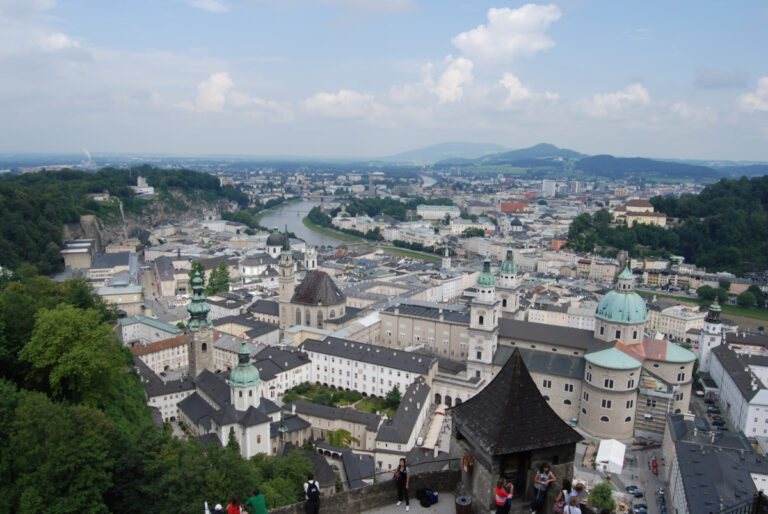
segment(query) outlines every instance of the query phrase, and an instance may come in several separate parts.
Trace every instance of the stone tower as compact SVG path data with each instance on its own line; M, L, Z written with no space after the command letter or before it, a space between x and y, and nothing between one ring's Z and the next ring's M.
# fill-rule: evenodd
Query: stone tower
M708 372L710 363L711 351L723 342L723 334L722 325L720 317L721 313L721 308L716 299L710 306L702 328L699 344L699 358L700 366L699 371Z
M512 248L507 248L506 253L506 258L501 267L500 272L500 279L497 291L497 295L501 302L502 317L514 317L514 313L518 310L518 296L517 291L518 283L516 263L514 261L514 253Z
M280 254L279 271L279 327L282 333L287 328L293 325L290 318L290 303L293 296L295 287L294 266L294 261L286 228L286 232L284 238L283 247Z
M475 376L490 380L492 364L498 341L498 328L500 313L500 302L496 299L495 290L495 279L491 271L490 257L486 257L483 263L483 270L477 278L477 293L475 298L471 301L470 312L469 341L467 359L467 372L469 376Z
M206 301L203 289L203 280L197 271L191 281L193 294L190 304L187 307L190 317L187 329L189 336L189 375L196 378L204 369L213 370L213 325L207 316L211 308Z
M304 265L306 269L310 271L317 269L317 250L313 245L307 248L305 255L305 260Z
M444 270L450 270L451 268L451 263L450 250L446 247L444 251L444 255L442 258L441 268Z

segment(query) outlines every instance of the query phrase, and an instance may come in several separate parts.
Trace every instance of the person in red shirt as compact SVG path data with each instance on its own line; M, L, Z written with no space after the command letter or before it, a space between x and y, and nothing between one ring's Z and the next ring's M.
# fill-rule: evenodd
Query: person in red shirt
M241 503L236 495L232 495L230 503L227 507L227 514L242 514L243 508Z
M509 506L508 499L511 499L513 494L511 484L509 484L509 488L507 488L508 483L501 477L497 482L495 492L496 514L506 514L509 510Z

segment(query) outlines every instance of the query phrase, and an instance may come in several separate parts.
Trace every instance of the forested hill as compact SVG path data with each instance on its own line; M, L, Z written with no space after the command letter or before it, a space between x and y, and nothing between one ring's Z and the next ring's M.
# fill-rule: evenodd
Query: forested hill
M679 198L654 197L650 200L657 210L680 220L680 224L669 228L636 224L632 229L622 225L614 227L610 225L610 214L601 210L593 216L583 214L576 218L569 229L569 245L581 251L599 250L607 254L626 249L632 256L651 255L683 255L686 260L711 271L729 271L740 274L745 272L768 269L768 175L751 179L743 178L736 180L723 179L707 187L698 195L686 195Z
M248 196L230 186L220 186L218 178L211 175L190 170L162 170L145 165L128 169L106 168L95 173L72 170L50 171L3 177L0 181L0 266L14 268L25 261L35 265L41 273L48 274L61 270L62 262L59 252L62 242L62 224L78 222L81 215L92 214L108 221L117 219L119 209L116 202L96 202L88 195L105 192L123 201L125 213L140 213L149 201L137 198L129 186L135 185L139 175L147 179L148 184L156 188L157 201L164 202L172 209L180 209L185 206L170 193L182 194L185 198L212 201L227 199L247 206Z

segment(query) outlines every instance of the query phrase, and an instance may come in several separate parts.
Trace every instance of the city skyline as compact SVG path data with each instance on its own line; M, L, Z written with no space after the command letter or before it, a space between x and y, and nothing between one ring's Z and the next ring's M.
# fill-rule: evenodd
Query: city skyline
M88 2L0 0L0 59L9 79L0 84L0 105L6 115L0 152L148 152L182 154L286 155L349 158L384 156L447 141L489 142L519 149L544 141L582 152L666 158L768 160L768 69L759 51L767 46L768 9L757 2L707 4L694 13L691 6L655 2L637 7L582 1L541 4L502 1L466 3L405 0L384 3L364 0L293 0L289 2L204 0L132 3L128 6Z

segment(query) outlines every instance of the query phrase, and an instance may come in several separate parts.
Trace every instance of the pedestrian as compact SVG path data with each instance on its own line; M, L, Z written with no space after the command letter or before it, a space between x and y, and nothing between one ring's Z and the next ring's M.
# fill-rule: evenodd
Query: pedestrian
M243 509L242 504L237 496L233 494L231 498L230 503L227 507L227 514L243 514Z
M308 514L318 514L319 512L320 492L318 483L315 481L312 473L307 473L307 481L304 485L305 497L306 495L305 512Z
M539 510L546 497L546 492L549 485L557 480L555 476L551 471L550 466L547 462L543 462L539 467L534 479L534 498L531 505L531 513L534 514Z
M495 490L495 494L496 514L505 514L509 511L507 507L509 499L511 496L509 485L505 479L499 478L497 482Z
M581 482L577 482L573 487L573 491L571 493L571 498L575 496L580 504L585 504L588 497L588 494L585 489L585 485Z
M408 493L410 476L410 471L407 466L405 458L400 458L398 466L393 472L397 486L398 496L397 506L401 505L404 498L406 507L405 511L409 511L409 497Z
M214 513L223 513L223 508L221 504L216 504L214 509Z
M572 496L569 503L564 510L564 514L582 514L581 508L579 506L579 501L577 496Z
M505 485L504 487L508 495L507 497L505 509L503 514L509 514L511 507L511 503L513 496L514 491L514 487L513 483L509 480L505 480Z
M254 487L252 490L252 496L247 500L246 505L247 509L250 514L268 514L264 495L260 493L258 488Z
M567 505L570 499L572 490L572 484L570 479L564 478L562 482L562 489L556 498L553 510L557 514L563 514L565 506Z

